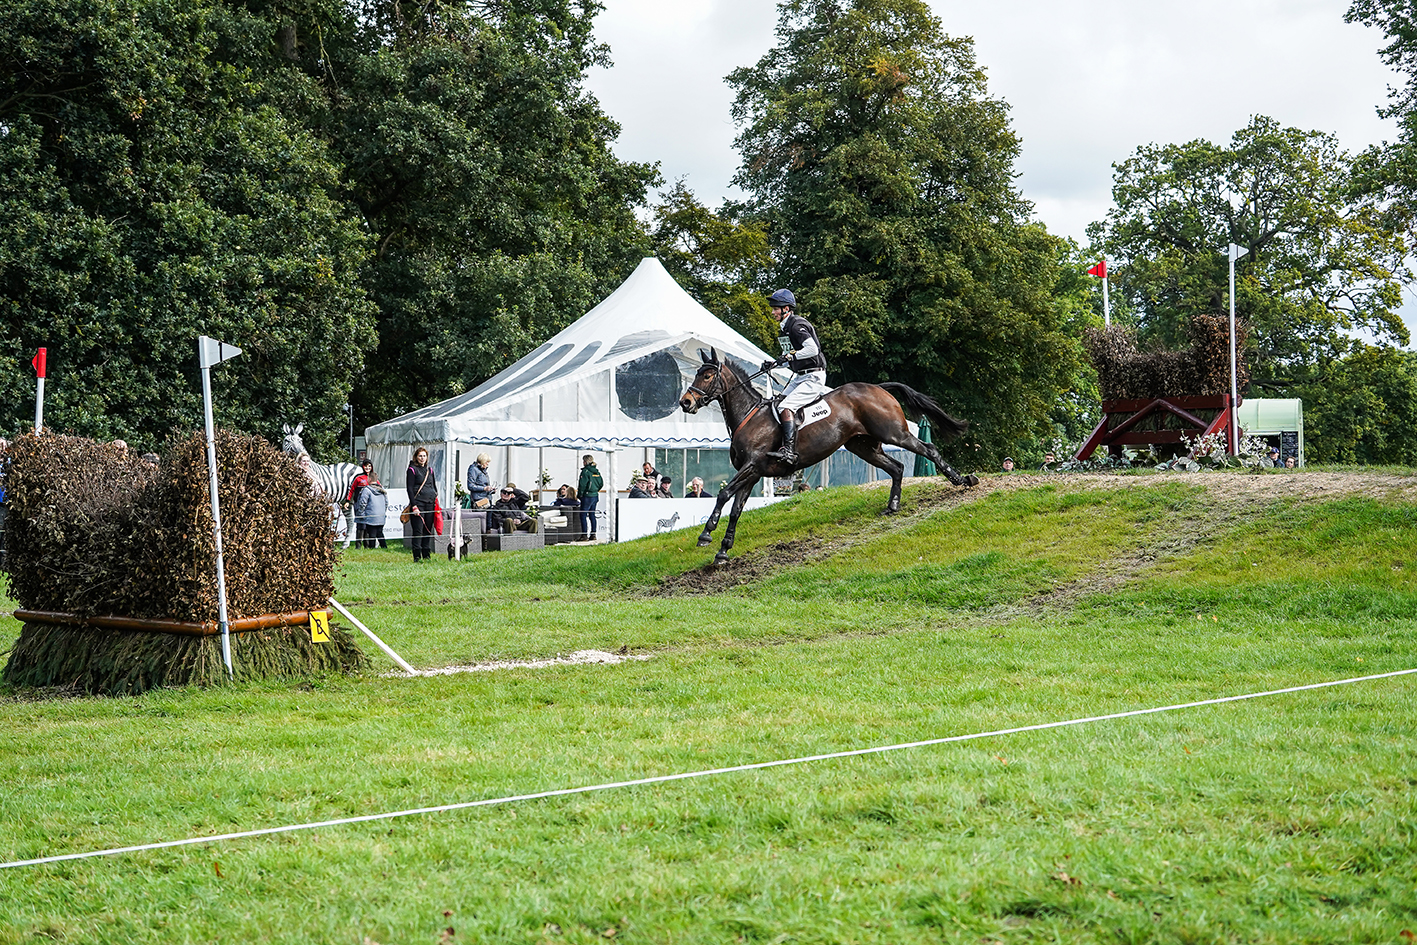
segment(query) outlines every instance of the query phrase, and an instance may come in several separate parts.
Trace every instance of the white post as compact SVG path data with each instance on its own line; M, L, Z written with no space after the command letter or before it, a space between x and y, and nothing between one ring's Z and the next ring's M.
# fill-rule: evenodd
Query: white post
M223 660L230 678L235 677L231 653L224 568L222 535L218 491L218 484L210 374L210 367L240 354L241 349L204 336L198 336L199 358L203 390L207 459L209 470L209 488L214 530L219 624L222 641Z
M1104 327L1110 327L1110 304L1108 284L1109 278L1104 276L1102 280L1104 293Z
M607 518L606 522L607 536L607 541L616 541L615 527L617 492L616 467L616 453L619 445L613 441L606 448L608 462L607 493Z
M1230 427L1231 455L1238 455L1238 407L1236 334L1235 327L1236 314L1235 291L1235 261L1246 254L1248 250L1230 242L1228 255L1229 259L1229 344L1230 352L1231 410Z

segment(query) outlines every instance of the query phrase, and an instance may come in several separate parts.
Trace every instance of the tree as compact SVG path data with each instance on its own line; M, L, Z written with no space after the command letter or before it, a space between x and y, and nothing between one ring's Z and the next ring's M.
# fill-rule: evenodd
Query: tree
M619 130L583 87L586 69L608 63L606 50L592 41L591 28L596 5L588 0L494 0L414 4L371 0L351 7L329 30L299 23L294 55L328 100L322 130L346 170L344 191L375 241L363 283L379 308L379 347L355 396L359 415L369 423L463 392L501 370L601 300L647 253L647 239L633 212L659 177L653 167L619 161L609 147Z
M41 345L51 349L46 419L54 428L97 437L121 436L142 447L154 446L174 428L192 428L202 421L195 339L202 332L242 346L244 358L216 375L219 422L273 436L283 421L337 415L373 339L373 309L356 283L368 242L335 194L340 170L323 143L285 110L290 88L270 83L241 59L250 36L274 34L274 27L241 10L210 3L141 3L134 0L22 0L0 22L0 299L0 343L19 366ZM32 416L33 383L24 369L0 374L0 423L14 430ZM312 438L318 448L333 445L333 431Z
M742 163L734 181L750 196L740 211L766 226L775 258L774 283L792 287L823 338L833 381L907 379L974 424L969 443L946 445L958 456L991 463L1022 438L1046 433L1050 410L1081 358L1075 339L1065 338L1049 294L1058 278L1058 241L1029 219L1030 207L1013 185L1019 143L1007 125L1007 105L990 97L969 40L949 38L921 0L789 0L781 4L777 44L757 64L731 73Z
M777 329L766 300L766 275L772 263L766 234L759 223L738 221L703 206L680 180L653 210L650 238L652 248L666 268L694 298L736 330L765 349L773 347Z
M1403 283L1411 278L1404 265L1405 243L1376 206L1355 192L1353 162L1331 135L1282 127L1270 118L1256 117L1223 148L1202 139L1179 145L1147 145L1115 168L1113 195L1115 209L1089 232L1112 260L1113 289L1137 320L1142 337L1171 347L1182 343L1188 319L1196 314L1229 312L1227 244L1234 242L1249 251L1237 264L1236 310L1250 325L1249 361L1256 384L1281 387L1347 352L1355 331L1367 332L1374 340L1407 343L1408 333L1397 312Z
M1346 358L1325 365L1311 382L1299 386L1295 392L1304 401L1307 450L1311 462L1417 465L1417 444L1411 433L1417 426L1417 354L1389 347L1360 345Z

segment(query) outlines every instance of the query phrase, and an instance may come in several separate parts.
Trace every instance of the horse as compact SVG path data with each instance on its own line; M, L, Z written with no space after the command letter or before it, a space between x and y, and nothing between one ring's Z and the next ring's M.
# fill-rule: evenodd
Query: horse
M336 522L343 514L342 504L348 494L353 479L362 472L362 467L346 462L322 465L311 462L309 471L333 506L333 518ZM283 424L282 452L296 458L306 451L300 435L303 431L303 424L297 424L294 428ZM343 533L347 546L353 534L346 518L346 527Z
M734 542L737 522L753 486L764 476L782 477L825 460L844 444L849 451L889 474L893 483L885 513L899 512L904 466L884 453L883 444L897 445L933 461L954 486L971 487L979 482L975 475L962 476L946 463L934 445L910 434L899 398L912 410L930 417L935 430L947 437L965 433L968 423L947 415L935 400L901 383L849 383L831 391L820 400L804 408L797 441L798 461L791 464L768 455L780 442L780 427L774 406L751 385L752 376L725 360L721 363L715 348L707 352L699 351L702 362L692 383L677 402L685 414L693 414L710 403L718 402L731 437L729 460L738 473L719 491L714 509L697 541L700 548L709 545L726 502L734 500L729 521L714 565L725 563Z

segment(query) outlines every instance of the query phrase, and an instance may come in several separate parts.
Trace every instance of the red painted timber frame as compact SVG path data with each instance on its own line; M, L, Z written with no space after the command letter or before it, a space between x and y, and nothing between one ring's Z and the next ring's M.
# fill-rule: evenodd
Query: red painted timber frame
M1146 399L1102 401L1104 416L1077 454L1075 459L1086 460L1101 445L1118 454L1123 446L1181 443L1183 436L1203 435L1229 431L1232 414L1230 395L1211 395ZM1134 430L1141 421L1158 412L1171 413L1191 428L1184 430ZM1198 409L1218 409L1215 419L1208 422L1190 412ZM1132 414L1114 426L1110 425L1114 414ZM1227 434L1227 452L1231 438Z

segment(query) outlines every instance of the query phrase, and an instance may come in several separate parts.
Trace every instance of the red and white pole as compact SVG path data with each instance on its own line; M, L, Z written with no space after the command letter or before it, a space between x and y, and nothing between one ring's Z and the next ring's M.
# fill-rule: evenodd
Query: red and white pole
M37 392L34 429L36 436L41 432L43 424L43 412L45 380L47 372L47 348L39 348L36 355L32 360L32 364L37 374Z

